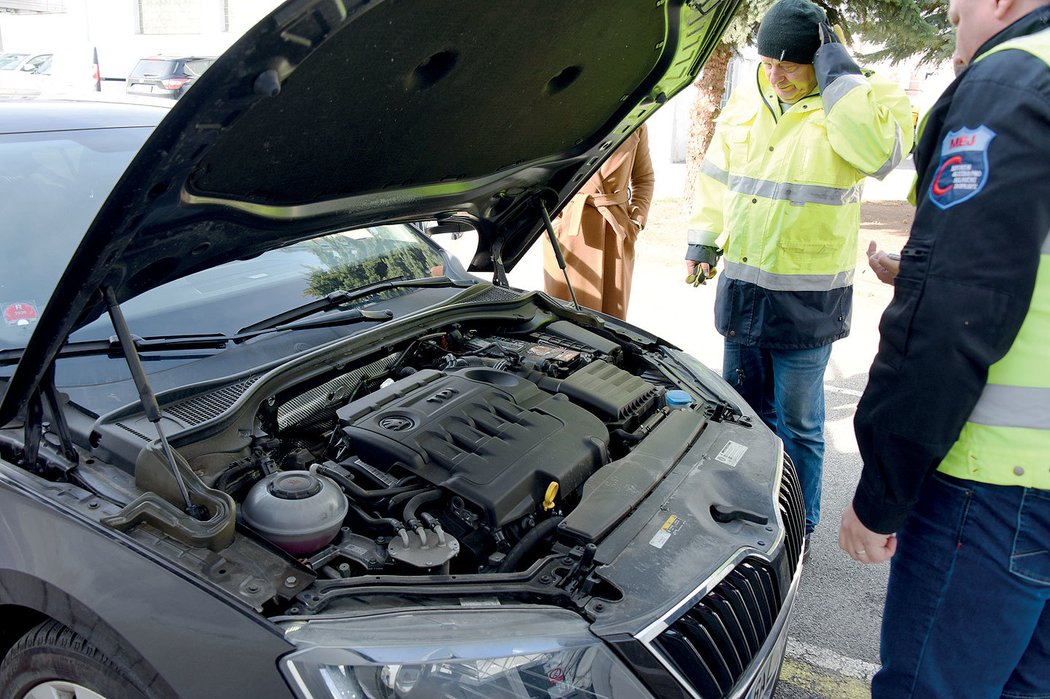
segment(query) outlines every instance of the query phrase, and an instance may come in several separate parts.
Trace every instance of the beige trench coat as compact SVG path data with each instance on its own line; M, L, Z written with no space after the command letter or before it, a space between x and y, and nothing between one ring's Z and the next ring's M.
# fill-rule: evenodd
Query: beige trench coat
M646 221L653 196L655 178L649 151L647 132L644 123L603 164L600 169L569 202L554 222L556 234L566 262L568 275L579 304L622 319L626 319L635 257L635 242ZM561 299L572 300L549 240L544 240L544 288L547 293Z

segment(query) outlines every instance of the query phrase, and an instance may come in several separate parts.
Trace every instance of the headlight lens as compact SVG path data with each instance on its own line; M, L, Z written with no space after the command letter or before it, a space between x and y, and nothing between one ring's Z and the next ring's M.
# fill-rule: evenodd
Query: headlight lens
M584 620L562 609L493 610L467 609L391 613L352 619L317 619L286 623L286 637L300 648L282 659L282 670L302 697L352 699L470 699L480 698L532 699L652 697L607 647L590 633Z

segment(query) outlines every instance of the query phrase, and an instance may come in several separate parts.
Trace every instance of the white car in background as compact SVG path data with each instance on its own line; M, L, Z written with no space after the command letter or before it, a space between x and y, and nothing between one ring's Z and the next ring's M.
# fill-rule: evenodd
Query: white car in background
M53 57L53 53L27 52L12 52L0 54L0 94L40 94L43 81L49 75Z

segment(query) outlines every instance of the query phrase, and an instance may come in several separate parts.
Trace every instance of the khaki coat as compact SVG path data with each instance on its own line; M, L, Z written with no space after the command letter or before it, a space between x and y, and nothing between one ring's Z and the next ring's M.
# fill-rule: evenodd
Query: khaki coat
M643 123L603 164L599 170L568 203L553 224L566 263L568 275L578 302L582 305L622 319L626 318L635 258L635 243L646 222L653 196L655 180L649 149L646 127ZM544 288L547 293L560 299L571 300L566 282L549 241L544 239Z

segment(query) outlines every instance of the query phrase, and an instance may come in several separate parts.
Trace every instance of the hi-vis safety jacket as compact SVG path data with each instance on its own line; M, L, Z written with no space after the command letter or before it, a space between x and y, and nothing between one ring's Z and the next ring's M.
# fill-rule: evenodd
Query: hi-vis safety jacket
M882 340L854 421L864 467L853 505L860 521L875 532L890 533L900 528L918 497L922 485L935 469L955 477L997 485L1030 487L1050 492L1050 176L1050 6L1044 6L1018 21L980 47L973 62L935 104L925 124L915 156L918 179L916 217L895 284L894 298L880 324Z
M770 348L795 349L825 345L848 334L862 186L865 176L885 177L909 152L912 144L912 120L910 102L899 86L862 73L840 43L822 46L814 60L819 89L783 111L760 65L755 81L737 88L722 112L699 174L696 207L689 223L687 259L700 259L698 246L718 246L725 250L716 303L716 328L731 341Z

